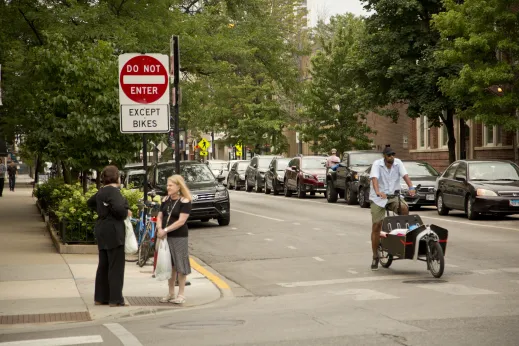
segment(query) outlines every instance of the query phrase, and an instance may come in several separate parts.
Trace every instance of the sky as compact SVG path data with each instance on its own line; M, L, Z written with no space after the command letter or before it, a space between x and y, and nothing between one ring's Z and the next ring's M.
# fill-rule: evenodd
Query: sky
M324 17L328 19L330 17L337 14L343 14L347 12L350 12L357 15L367 15L367 12L364 10L360 0L308 0L308 8L310 12L310 25L313 26L315 25L318 19Z

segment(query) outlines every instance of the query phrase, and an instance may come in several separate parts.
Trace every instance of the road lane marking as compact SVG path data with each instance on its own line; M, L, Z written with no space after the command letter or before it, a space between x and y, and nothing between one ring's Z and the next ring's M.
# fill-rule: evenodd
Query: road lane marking
M191 257L190 258L190 263L191 267L204 276L212 282L220 289L230 290L230 287L226 282L216 275L212 273L199 264L198 262Z
M349 273L354 274L358 274L358 272L353 270L348 270Z
M249 232L246 234L251 235L255 235L253 233Z
M482 275L493 274L499 273L501 271L498 269L483 269L481 270L472 270L472 272L478 274Z
M445 264L446 267L456 268L460 267L458 265L450 264Z
M421 277L415 277L404 275L387 275L385 276L376 276L353 278L334 279L328 280L304 281L297 282L283 283L277 283L277 285L285 288L306 287L319 286L341 284L351 283L366 282L382 281L393 280L407 280L418 279Z
M466 222L453 220L451 220L447 218L438 218L426 216L418 215L422 218L426 218L434 220L444 221L454 223L463 224L471 226L475 226L492 228L508 230L519 232L519 228L511 228L498 226L494 226L485 224Z
M519 273L519 268L502 268L501 270L508 273Z
M337 295L349 295L353 296L353 299L359 301L375 300L392 299L398 299L399 297L369 289L347 289L347 290L335 292L331 292L332 294Z
M343 233L338 233L335 235L340 236L345 236L345 234Z
M269 217L257 214L247 212L235 209L231 209L231 211L245 214L258 217L267 219L275 221L283 222L284 220Z
M76 345L98 343L103 343L103 338L99 335L94 335L90 336L84 336L68 337L45 339L41 339L27 340L7 342L0 343L0 345L5 346L47 346Z
M338 207L354 208L360 210L366 210L364 209L363 209L358 206L351 206L347 204L339 203L329 203L323 202L327 200L326 199L322 199L323 203L316 200L301 199L289 198L285 198L287 199L282 199L288 201L295 203L297 202L306 203L316 203L322 205L328 205ZM270 197L264 194L249 194L246 196L251 196L254 198L268 198ZM233 191L232 194L236 194ZM239 194L242 195L244 194Z
M417 285L416 287L433 290L442 293L453 295L488 295L499 294L493 291L472 287L467 286L459 284L450 284L438 283L440 284L428 285Z
M302 225L300 223L296 222L294 222L293 225Z
M124 346L142 346L142 345L137 338L121 325L117 323L109 323L103 325L114 334L121 342Z
M313 228L313 230L318 231L322 230L319 228Z
M317 260L315 261L320 261L321 262L325 261L325 260L319 257L313 257L313 259Z
M266 238L263 240L268 241L270 242L274 240L270 238Z
M293 246L287 246L287 248L294 250L298 249L297 248Z
M237 228L235 227L230 228L233 230L237 230Z

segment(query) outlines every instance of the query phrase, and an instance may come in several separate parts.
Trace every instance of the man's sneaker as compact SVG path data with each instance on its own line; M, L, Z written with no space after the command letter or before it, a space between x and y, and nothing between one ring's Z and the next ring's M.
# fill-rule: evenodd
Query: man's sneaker
M378 258L374 258L372 261L371 268L372 271L374 271L378 270L379 259Z

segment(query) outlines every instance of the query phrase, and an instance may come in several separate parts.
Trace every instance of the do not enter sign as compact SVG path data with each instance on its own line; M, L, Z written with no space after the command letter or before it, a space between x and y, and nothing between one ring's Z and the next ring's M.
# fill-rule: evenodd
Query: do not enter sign
M136 103L143 104L147 104L156 102L165 94L168 89L169 83L168 76L168 72L165 67L160 61L153 57L148 55L140 55L132 58L124 64L120 73L120 85L123 92L128 98Z
M169 66L169 56L162 54L123 54L119 56L119 89L121 128L121 132L126 133L157 133L168 132L170 128L169 111L169 73L166 67Z

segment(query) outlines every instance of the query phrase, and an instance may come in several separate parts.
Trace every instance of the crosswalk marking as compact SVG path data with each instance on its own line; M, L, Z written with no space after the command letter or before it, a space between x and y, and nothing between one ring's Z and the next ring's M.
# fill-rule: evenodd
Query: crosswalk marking
M143 346L136 337L121 325L117 323L109 323L103 325L114 334L121 342L124 346Z
M499 294L493 291L472 287L467 286L459 284L455 284L439 283L441 284L427 285L417 285L416 287L433 290L438 292L445 293L453 295L486 295Z
M315 261L320 261L321 262L325 261L325 260L319 257L313 257L313 259L317 260Z
M286 247L292 250L296 250L297 248L293 246L288 246Z
M375 290L367 289L349 289L341 291L330 292L335 295L349 295L353 296L353 299L359 301L373 300L394 299L398 299L399 297L384 293Z
M266 238L263 240L268 241L272 241L274 240L270 238Z
M6 342L0 343L1 346L57 346L74 345L78 345L98 343L103 343L103 338L99 335L94 335L90 336L86 336L64 337L60 338L40 339L26 340Z

